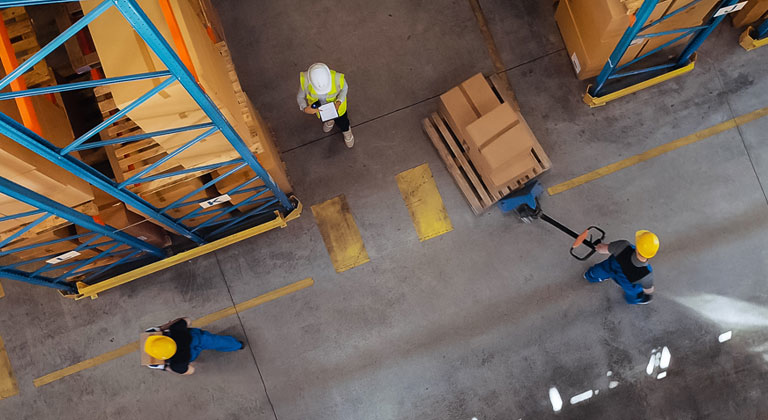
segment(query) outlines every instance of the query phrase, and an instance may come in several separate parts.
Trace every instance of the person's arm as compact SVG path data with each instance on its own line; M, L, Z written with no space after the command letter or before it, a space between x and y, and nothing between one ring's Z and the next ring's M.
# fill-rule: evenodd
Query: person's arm
M336 108L338 109L342 103L346 100L348 91L348 84L345 76L344 80L344 84L342 88L341 88L336 100L335 105L336 103Z
M655 289L654 284L654 280L653 273L651 272L644 277L640 280L641 285L643 288L643 292L650 295L650 294L654 293Z
M188 324L190 323L190 319L186 317L181 317L183 318L178 318L171 321L158 327L161 330L165 330L169 329L172 325L180 321L184 321Z
M195 373L195 368L193 364L191 362L188 366L187 371L181 375L191 375Z
M300 88L297 94L297 102L300 109L304 112L308 114L314 114L320 111L314 108L313 109L306 99L306 94L303 89Z
M599 244L595 246L595 250L600 254L604 254L605 255L610 254L608 244Z

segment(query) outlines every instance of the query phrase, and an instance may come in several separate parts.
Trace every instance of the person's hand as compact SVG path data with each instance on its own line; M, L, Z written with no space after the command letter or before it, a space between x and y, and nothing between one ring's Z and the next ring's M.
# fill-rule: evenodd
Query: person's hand
M607 244L599 244L595 246L595 250L600 254L609 254L609 248Z
M315 108L310 107L312 106L306 106L308 107L304 108L304 112L308 114L315 114L319 112L319 110Z
M341 101L336 101L334 102L336 110L338 111L342 103Z
M181 375L191 375L195 373L195 368L193 364L191 363L190 363L186 372Z

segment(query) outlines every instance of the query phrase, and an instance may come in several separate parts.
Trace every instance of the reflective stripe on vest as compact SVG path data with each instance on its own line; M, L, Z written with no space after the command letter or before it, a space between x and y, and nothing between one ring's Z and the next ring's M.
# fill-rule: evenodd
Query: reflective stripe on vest
M626 276L630 283L634 283L640 280L649 274L652 271L646 266L636 266L632 261L632 256L635 252L635 248L631 246L626 246L615 258L619 264L625 276Z
M326 101L329 103L336 101L338 93L344 86L345 81L343 73L337 73L336 71L330 70L332 83L331 89L326 95ZM311 84L307 82L307 77L305 72L300 72L300 84L301 88L305 93L308 106L319 100L319 96L316 92ZM338 110L338 115L344 115L347 108L347 98L345 98ZM319 112L316 117L320 118Z

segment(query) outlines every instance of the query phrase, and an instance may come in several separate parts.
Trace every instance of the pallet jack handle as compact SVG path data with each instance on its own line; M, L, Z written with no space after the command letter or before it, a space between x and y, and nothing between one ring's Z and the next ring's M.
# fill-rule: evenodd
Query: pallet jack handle
M575 240L570 250L571 255L575 258L581 261L586 260L596 253L596 245L601 243L605 236L605 232L600 228L596 226L591 226L579 234L568 228L546 214L541 212L537 215L541 220L545 221L573 238ZM574 252L583 245L585 246L590 250L585 254L578 253Z

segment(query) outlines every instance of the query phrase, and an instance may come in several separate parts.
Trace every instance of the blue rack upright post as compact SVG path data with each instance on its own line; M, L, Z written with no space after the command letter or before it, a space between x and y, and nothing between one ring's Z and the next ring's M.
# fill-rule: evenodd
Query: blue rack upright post
M259 226L285 226L285 221L298 217L302 207L295 198L289 198L260 164L249 148L141 8L136 0L105 0L0 80L0 89L4 89L69 39L110 9L116 9L166 68L160 71L0 93L0 100L6 100L153 79L160 81L157 85L64 147L59 147L0 112L0 133L78 177L199 247L187 252L190 258L201 253L203 248L214 249L232 241L230 237L246 229L260 232ZM39 214L40 218L24 227L21 234L0 241L0 257L15 253L4 249L44 220L53 217L64 219L94 234L73 252L105 248L103 237L109 238L112 246L88 259L67 264L73 268L53 279L43 278L41 274L64 266L44 265L24 274L19 268L27 262L5 264L0 259L0 276L53 287L72 295L94 297L97 292L121 284L185 258L165 258L166 252L114 228L89 221L90 217L49 200L45 200L24 187L0 178L0 192L24 202L38 210L1 218L0 221ZM181 85L206 116L209 121L101 141L96 135L175 83ZM117 145L133 144L141 140L188 132L192 138L149 165L120 182L109 178L75 157L70 153L91 149ZM135 187L158 181L183 177L193 174L212 174L201 186L161 208L154 205L134 191ZM165 164L217 133L223 135L237 157L224 161L168 170ZM255 176L237 184L220 196L200 201L199 194L241 170L250 170ZM119 274L119 281L102 276L142 256L148 256L157 261L153 268L142 267L130 273ZM0 3L1 7L31 6L66 2L71 0L14 0ZM180 216L173 210L194 207L189 213ZM100 266L85 273L80 269L93 265ZM95 264L109 257L115 263ZM55 256L45 259L36 259L36 263L54 260ZM73 278L78 280L77 287L71 284ZM67 240L82 239L82 235Z
M593 107L604 105L608 102L660 83L693 70L695 61L695 53L704 41L723 20L732 6L740 0L722 0L709 13L708 17L702 25L663 31L654 33L648 32L661 23L698 5L703 0L695 0L652 23L646 24L660 0L645 0L635 14L634 23L626 30L594 83L589 86L584 96L584 102ZM671 35L677 35L672 39L645 53L623 64L619 64L629 48L637 40L654 38ZM673 45L689 36L693 36L678 56L661 64L656 64L643 68L636 68L636 64ZM620 83L632 77L631 85L625 86Z

